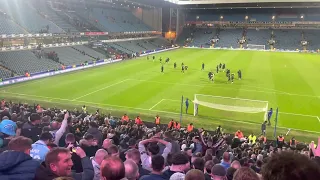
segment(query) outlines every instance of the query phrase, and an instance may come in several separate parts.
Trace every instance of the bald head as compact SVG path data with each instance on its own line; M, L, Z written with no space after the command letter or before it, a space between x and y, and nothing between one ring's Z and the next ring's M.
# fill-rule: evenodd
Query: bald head
M102 145L104 149L108 149L112 144L112 142L113 144L112 139L106 139L103 141L103 145Z
M234 161L231 163L231 167L233 167L235 169L240 169L241 167L241 165L239 161Z
M113 156L108 156L102 161L100 171L102 179L103 178L108 180L111 179L121 179L125 177L125 169L124 164L121 160L120 158Z
M263 155L261 154L260 153L257 157L257 161L262 161L263 159Z
M223 159L225 162L229 162L230 160L230 156L229 152L224 152L223 155Z
M103 149L99 149L96 153L94 159L97 164L101 165L101 164L103 160L108 154L108 152L107 151Z
M125 177L129 180L137 180L135 179L139 178L139 169L137 165L134 161L130 160L128 160L124 162L125 170Z

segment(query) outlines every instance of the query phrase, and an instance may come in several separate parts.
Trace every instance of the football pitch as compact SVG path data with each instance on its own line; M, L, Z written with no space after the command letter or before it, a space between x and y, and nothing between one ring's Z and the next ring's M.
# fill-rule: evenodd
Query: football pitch
M286 134L290 128L289 137L296 136L297 141L304 141L315 140L320 133L320 56L315 54L268 52L221 50L195 49L180 49L156 54L155 59L143 57L65 74L7 86L0 88L0 98L12 99L30 103L39 103L43 106L54 106L73 109L77 107L79 111L84 104L93 111L98 108L116 116L127 113L132 120L136 115L140 115L144 121L154 121L153 117L158 114L162 117L162 123L166 123L172 118L178 121L180 117L181 97L188 98L192 101L197 94L264 101L268 101L268 108L272 107L274 111L272 121L272 125L267 127L268 138L273 138L275 109L279 107L279 112L277 133ZM199 116L193 116L193 103L190 103L189 111L187 115L183 108L182 122L183 126L193 121L196 128L202 128L213 130L220 124L226 132L232 133L239 129L248 134L252 132L259 135L261 124L264 119L264 113L245 113L217 110L205 107L199 106ZM218 63L225 63L227 68L236 76L233 84L229 83L224 72L215 73ZM164 60L169 56L170 62L164 65L164 73L161 73L160 57ZM214 84L208 80L208 73L211 69L216 75ZM182 74L181 70L181 62L190 68ZM240 68L242 72L242 80L238 80L237 72ZM205 63L205 71L201 70L201 63ZM173 68L173 62L177 62L177 69Z

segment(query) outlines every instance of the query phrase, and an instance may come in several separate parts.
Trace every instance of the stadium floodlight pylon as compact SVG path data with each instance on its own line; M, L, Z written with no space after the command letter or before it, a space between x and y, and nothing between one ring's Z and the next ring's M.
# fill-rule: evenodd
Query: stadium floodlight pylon
M265 45L249 44L247 44L247 48L250 49L264 50L265 50Z
M203 106L219 110L235 112L246 113L264 113L263 121L267 120L268 106L268 101L254 100L250 99L234 98L221 96L217 96L200 94L196 94L195 93L193 102L194 104L194 116L198 115L198 110L199 106Z

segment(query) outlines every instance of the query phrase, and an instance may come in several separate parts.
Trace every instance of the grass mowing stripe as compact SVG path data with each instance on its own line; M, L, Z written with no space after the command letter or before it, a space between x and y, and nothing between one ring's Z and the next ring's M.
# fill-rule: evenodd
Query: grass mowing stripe
M77 100L90 95L95 93L106 89L119 84L124 83L124 82L130 80L128 79L121 81L107 86L94 91L83 95L79 97L72 100L73 101Z

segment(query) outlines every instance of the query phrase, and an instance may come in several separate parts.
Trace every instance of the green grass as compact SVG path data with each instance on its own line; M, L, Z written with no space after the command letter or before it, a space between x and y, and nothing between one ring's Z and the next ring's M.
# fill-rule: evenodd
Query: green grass
M202 94L264 101L268 101L269 107L279 108L278 133L286 133L290 127L289 137L296 136L297 140L304 141L315 140L319 134L320 100L320 65L319 56L314 54L243 51L192 49L181 49L167 52L156 54L156 61L148 60L144 57L138 59L125 61L113 64L37 80L4 87L0 89L1 96L7 99L25 101L30 103L38 102L46 106L56 106L66 108L80 108L84 104L93 109L99 108L116 115L127 113L133 118L137 115L141 115L145 121L153 121L153 117L158 114L163 118L163 123L168 122L170 118L179 119L181 95L193 100L195 94ZM184 114L182 118L183 125L192 122L198 127L202 127L206 129L215 129L217 125L222 125L225 131L233 133L238 129L248 133L260 134L260 127L263 120L263 113L250 114L221 111L203 107L199 107L199 116L193 117L193 106L190 106L188 115ZM209 82L207 76L209 69L215 71L215 66L220 63L224 63L236 75L237 70L241 68L243 75L243 80L237 80L232 84L226 82L225 73L221 72L215 76L215 83ZM160 73L160 65L159 60L160 55L163 59L170 57L170 63L164 65L164 73ZM179 71L181 62L189 66L189 70L184 74ZM273 126L267 128L269 138L273 138ZM205 71L200 71L202 62L205 62ZM178 69L173 69L173 62L178 63ZM256 105L252 102L247 101L247 105ZM208 102L213 100L209 97Z

